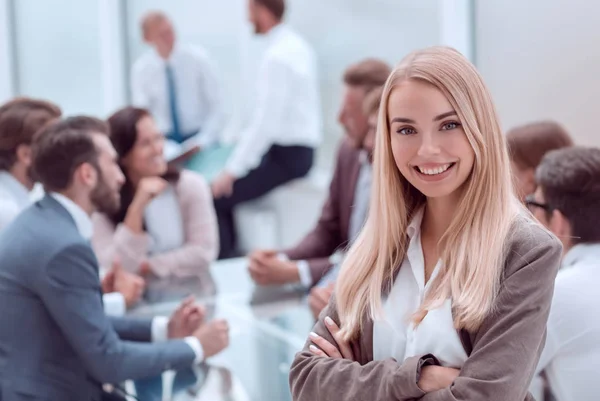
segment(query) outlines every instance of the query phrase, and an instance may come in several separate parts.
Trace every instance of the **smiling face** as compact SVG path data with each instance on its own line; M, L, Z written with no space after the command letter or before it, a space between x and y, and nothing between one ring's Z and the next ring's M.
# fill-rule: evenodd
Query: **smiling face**
M139 120L136 125L137 133L137 137L134 145L131 151L123 158L122 162L127 171L128 175L141 178L159 176L164 175L167 169L167 164L163 155L164 137L158 129L152 117L146 115Z
M442 92L432 85L420 80L405 80L396 86L391 92L388 104L392 153L397 167L406 180L428 198L438 198L458 195L469 177L474 165L475 155L455 110Z

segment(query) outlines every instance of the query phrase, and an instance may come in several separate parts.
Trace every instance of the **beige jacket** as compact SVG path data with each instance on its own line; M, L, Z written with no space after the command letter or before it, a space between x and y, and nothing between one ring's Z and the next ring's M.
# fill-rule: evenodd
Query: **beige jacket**
M218 238L217 223L210 189L206 181L198 174L184 170L181 174L175 189L183 220L185 243L183 247L167 252L150 256L148 250L150 243L150 237L146 234L135 234L123 224L114 225L112 221L105 215L96 213L93 217L94 229L92 244L101 267L109 267L117 255L125 269L136 272L144 260L148 260L152 272L160 277L171 276L186 277L193 276L200 277L207 273L210 263L214 261L218 253Z
M309 340L301 352L297 354L290 372L290 383L294 401L391 400L456 401L508 401L533 400L528 389L545 342L546 325L554 287L554 280L559 267L562 248L559 241L529 219L520 217L516 221L506 260L505 269L495 312L488 317L476 332L458 331L468 357L458 377L451 387L426 394L417 385L419 372L423 364L436 363L434 355L424 355L410 358L401 363L391 358L383 361L373 361L373 321L368 317L364 318L364 329L361 336L351 343L356 361L316 357L308 350ZM339 324L339 320L334 299L319 317L313 331L336 345L322 320L328 315Z

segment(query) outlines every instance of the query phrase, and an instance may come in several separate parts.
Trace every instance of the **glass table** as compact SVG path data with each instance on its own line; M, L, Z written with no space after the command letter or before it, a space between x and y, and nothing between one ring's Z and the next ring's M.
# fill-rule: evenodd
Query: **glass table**
M178 372L170 372L160 377L136 383L139 398L144 401L163 400L195 400L268 401L291 400L288 382L289 369L295 354L302 348L314 321L305 300L304 290L294 286L280 287L259 287L254 285L247 272L247 261L243 258L217 262L210 268L210 274L197 279L174 279L160 280L150 277L144 299L130 314L140 316L170 315L183 297L192 294L207 307L208 319L223 318L228 320L230 327L230 346L224 351L198 367Z

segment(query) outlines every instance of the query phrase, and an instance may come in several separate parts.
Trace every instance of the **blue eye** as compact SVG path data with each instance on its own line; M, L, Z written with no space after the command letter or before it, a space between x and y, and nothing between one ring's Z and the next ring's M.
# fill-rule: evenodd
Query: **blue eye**
M443 130L452 130L457 128L460 127L461 124L457 122L449 122L444 124L443 124L441 128Z
M409 127L405 127L398 130L397 131L398 134L405 135L411 135L415 133L416 132L413 128Z

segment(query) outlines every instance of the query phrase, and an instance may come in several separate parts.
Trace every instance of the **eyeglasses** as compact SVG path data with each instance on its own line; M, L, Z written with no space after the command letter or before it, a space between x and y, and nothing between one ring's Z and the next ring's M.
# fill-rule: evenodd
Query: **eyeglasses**
M547 212L551 212L553 209L550 205L538 202L535 198L534 195L528 195L525 199L525 203L529 210L532 211L532 208L535 207L540 208L546 211Z

